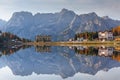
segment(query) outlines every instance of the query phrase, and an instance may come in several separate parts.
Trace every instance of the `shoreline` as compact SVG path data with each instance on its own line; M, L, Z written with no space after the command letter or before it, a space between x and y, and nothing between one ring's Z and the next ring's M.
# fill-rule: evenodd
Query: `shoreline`
M107 41L103 42L99 41L86 41L82 42L76 41L67 41L65 42L32 42L22 43L25 45L38 46L103 46L101 45L110 46L114 46L112 47L116 46L120 46L120 41Z

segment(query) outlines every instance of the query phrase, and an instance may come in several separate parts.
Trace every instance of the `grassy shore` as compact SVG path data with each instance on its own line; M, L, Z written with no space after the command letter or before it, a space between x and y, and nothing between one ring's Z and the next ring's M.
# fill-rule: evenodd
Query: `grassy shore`
M108 46L120 46L120 41L103 41L105 42L97 41L86 41L82 42L74 41L67 41L65 42L33 42L23 43L26 45L41 46L45 46L43 45L50 46L99 46L103 45Z

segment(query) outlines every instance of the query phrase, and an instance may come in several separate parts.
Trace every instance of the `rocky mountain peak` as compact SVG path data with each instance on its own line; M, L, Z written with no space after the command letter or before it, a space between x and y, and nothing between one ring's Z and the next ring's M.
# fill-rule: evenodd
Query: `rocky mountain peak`
M75 15L75 13L71 10L70 10L63 8L60 12L60 14L64 14Z
M13 13L13 16L33 16L31 12L23 11L19 12L17 12Z
M9 27L16 26L20 26L18 27L25 25L23 26L28 26L33 24L33 17L32 13L24 11L20 11L22 12L15 12L12 16L10 20L8 21L7 25L11 26Z
M92 16L96 16L98 15L94 12L90 12L92 13L88 13L88 15Z
M70 10L64 8L60 11L62 12L66 12Z

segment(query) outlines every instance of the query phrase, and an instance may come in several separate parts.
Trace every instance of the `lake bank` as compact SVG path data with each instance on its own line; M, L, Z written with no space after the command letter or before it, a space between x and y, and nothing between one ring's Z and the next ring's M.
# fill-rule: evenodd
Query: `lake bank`
M107 41L103 42L99 41L86 41L82 42L74 41L68 41L64 42L28 42L23 44L28 45L41 46L99 46L103 45L108 46L120 46L120 41Z

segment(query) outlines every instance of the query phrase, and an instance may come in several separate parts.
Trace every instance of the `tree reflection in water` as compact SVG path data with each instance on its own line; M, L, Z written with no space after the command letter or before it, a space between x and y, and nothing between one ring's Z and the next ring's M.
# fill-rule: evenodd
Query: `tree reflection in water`
M78 47L74 47L75 53L80 54L86 55L99 56L110 57L114 60L120 61L120 47L107 47L103 46L95 47L90 47L80 46L76 46Z
M21 49L25 49L30 47L32 46L24 45L16 45L8 46L2 45L0 48L0 56L5 55L9 55L14 53L20 50Z

